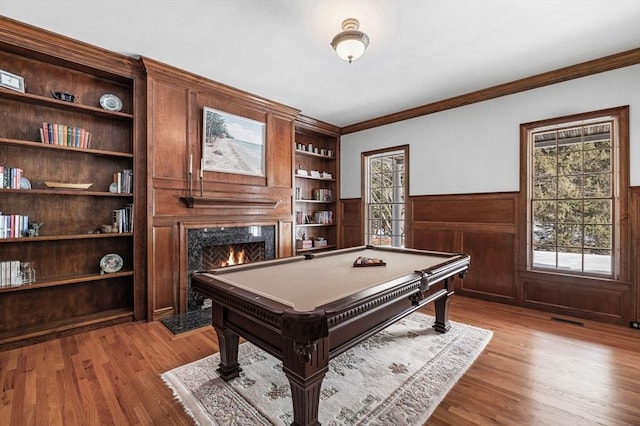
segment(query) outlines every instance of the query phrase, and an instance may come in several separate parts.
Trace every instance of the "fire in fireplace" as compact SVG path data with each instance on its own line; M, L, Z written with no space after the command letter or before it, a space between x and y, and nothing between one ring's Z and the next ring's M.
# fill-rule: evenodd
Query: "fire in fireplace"
M265 259L265 242L254 242L248 243L207 246L202 248L201 263L203 271L204 270L259 261Z

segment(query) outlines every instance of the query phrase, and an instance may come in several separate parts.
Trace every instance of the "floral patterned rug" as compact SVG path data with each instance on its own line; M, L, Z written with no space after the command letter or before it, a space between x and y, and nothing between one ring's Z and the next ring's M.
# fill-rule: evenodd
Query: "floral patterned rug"
M422 425L448 392L490 341L493 332L468 325L451 322L451 329L445 334L436 333L432 327L433 317L418 313L414 313L330 361L329 370L323 382L318 421L323 425ZM215 371L219 362L219 353L163 373L162 378L198 425L289 425L292 421L292 404L288 381L278 360L249 343L243 343L239 349L239 361L243 370L238 378L225 383Z

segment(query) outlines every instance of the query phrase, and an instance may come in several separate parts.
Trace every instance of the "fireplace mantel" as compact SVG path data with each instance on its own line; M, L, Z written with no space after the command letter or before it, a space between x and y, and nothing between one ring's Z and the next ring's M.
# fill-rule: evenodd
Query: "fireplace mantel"
M203 207L204 208L218 208L222 207L229 208L241 208L254 207L269 209L275 209L281 200L267 199L259 199L245 198L241 199L237 198L221 198L203 197L183 196L179 199L189 208Z

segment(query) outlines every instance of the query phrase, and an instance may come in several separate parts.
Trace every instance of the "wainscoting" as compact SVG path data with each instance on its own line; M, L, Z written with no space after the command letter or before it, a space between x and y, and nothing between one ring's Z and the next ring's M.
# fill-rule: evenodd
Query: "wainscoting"
M547 274L527 271L523 261L525 247L519 236L522 218L519 193L499 193L423 196L410 196L406 216L406 243L408 247L430 250L465 253L471 255L471 266L465 278L454 280L454 289L458 294L551 312L567 316L626 325L631 320L639 318L640 295L637 289L640 280L639 261L639 249L638 214L640 210L640 188L634 187L631 192L629 211L629 229L624 229L631 243L622 260L626 265L619 279L596 279L569 275ZM345 247L362 244L362 199L341 199L343 219L341 233Z

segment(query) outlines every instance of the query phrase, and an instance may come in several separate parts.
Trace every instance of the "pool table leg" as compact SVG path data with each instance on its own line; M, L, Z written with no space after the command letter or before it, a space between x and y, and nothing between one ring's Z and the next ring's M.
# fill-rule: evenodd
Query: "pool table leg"
M239 376L241 369L238 362L239 338L237 334L225 326L225 308L215 303L212 305L212 324L216 333L219 347L220 359L219 368L216 370L220 375L223 380L227 381Z
M451 326L448 319L448 315L449 303L454 292L449 290L447 293L438 299L436 299L434 303L435 307L435 315L436 319L433 327L436 331L441 333L445 333L449 330Z
M283 356L283 369L290 383L292 396L294 419L292 426L319 426L318 416L321 388L322 382L328 370L328 338L318 340L309 360L302 360L299 351L299 345L289 340L285 345L285 352Z
M239 336L235 333L228 329L221 329L214 327L216 332L220 351L220 359L219 368L216 370L220 375L223 380L227 381L239 376L239 374L242 370L239 365L238 360Z

